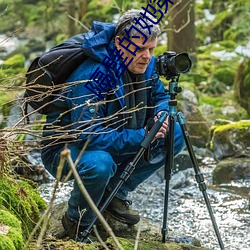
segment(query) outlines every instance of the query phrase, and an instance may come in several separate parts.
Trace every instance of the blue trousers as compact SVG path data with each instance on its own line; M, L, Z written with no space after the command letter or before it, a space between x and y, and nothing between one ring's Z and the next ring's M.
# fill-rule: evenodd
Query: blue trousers
M106 189L110 191L116 186L120 179L119 177L129 162L132 161L135 155L119 156L112 155L107 152L99 150L95 150L91 151L85 151L82 155L77 165L77 170L83 183L96 205L99 204ZM126 182L122 185L117 194L116 197L125 200L129 192L133 191L140 184L165 164L166 149L164 147L164 139L158 139L151 151L151 160L146 162L142 156L134 170ZM77 183L75 182L68 204L68 216L78 222L80 217L80 212L86 209L86 211L81 219L81 226L87 226L92 222L94 215L78 187ZM51 147L42 151L42 158L45 168L55 177L60 158L60 153L62 149L55 150ZM184 149L185 143L179 124L175 122L174 151L175 156ZM82 150L73 143L68 146L71 152L71 156L74 162ZM63 175L67 175L70 168L66 162L63 171Z

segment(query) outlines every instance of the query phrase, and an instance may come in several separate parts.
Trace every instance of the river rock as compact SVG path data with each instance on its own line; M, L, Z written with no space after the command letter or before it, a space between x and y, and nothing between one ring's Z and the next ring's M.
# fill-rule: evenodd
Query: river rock
M206 148L209 138L209 129L210 125L206 119L204 117L199 109L197 105L193 104L192 102L183 100L180 105L180 110L183 114L185 118L185 122L189 135L192 145L199 147Z
M239 158L233 158L229 157L219 162L216 166L213 172L213 183L216 184L227 183L233 180L244 179L250 179L250 158L243 157Z
M236 122L230 122L227 124L220 125L216 125L211 128L211 138L209 147L213 152L215 160L220 160L227 157L239 156L250 157L250 120L243 120Z

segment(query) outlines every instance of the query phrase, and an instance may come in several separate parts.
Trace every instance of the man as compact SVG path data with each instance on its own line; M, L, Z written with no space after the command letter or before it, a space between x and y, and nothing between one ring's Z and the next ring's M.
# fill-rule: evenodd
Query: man
M169 97L157 75L153 53L157 43L157 37L160 32L158 25L150 23L150 29L145 29L136 21L141 17L140 10L133 10L125 13L119 20L117 25L105 23L94 22L92 30L87 33L83 42L87 58L73 73L68 80L68 88L61 92L61 96L54 104L54 109L47 117L47 124L44 129L44 148L42 152L42 159L47 170L55 177L60 158L60 154L66 143L71 152L72 159L77 162L77 170L88 192L97 206L104 200L116 185L123 170L132 159L140 148L140 144L146 136L145 126L148 119L152 116L156 121L162 111L168 111L168 103ZM164 138L168 129L168 123L167 118L156 136L154 141L151 145L150 159L146 160L142 158L129 178L122 186L106 210L111 215L118 220L131 225L138 223L140 219L139 214L130 208L131 203L127 199L128 193L136 189L136 187L164 165L165 150L164 145ZM68 204L68 209L62 220L63 225L70 238L81 237L81 232L92 222L94 215L75 182ZM178 122L175 126L175 155L184 149L184 142ZM111 57L115 50L120 52L116 55L121 59L106 63ZM66 162L63 171L63 176L67 175L70 169ZM78 233L76 229L80 219L80 229ZM131 43L123 37L130 38ZM85 151L80 154L85 145ZM121 60L127 61L122 65ZM107 89L103 91L104 84ZM97 80L106 79L101 82ZM148 20L143 20L149 24Z

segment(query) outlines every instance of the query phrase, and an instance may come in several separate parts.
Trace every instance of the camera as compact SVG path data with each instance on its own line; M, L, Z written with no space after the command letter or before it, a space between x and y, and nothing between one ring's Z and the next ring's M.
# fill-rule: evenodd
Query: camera
M169 80L180 75L182 73L188 73L191 68L192 64L192 62L188 54L184 53L176 54L176 52L172 51L167 51L169 52L165 52L157 58L156 63L156 68L159 75L165 76L167 80Z

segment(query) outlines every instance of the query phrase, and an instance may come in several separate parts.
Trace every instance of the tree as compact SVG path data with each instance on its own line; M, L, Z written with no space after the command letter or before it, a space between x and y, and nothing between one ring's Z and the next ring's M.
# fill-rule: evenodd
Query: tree
M178 53L183 52L188 52L194 61L195 60L196 54L196 47L195 24L195 9L194 11L195 0L190 0L186 1L180 0L172 6L169 10L169 23L167 31L168 43L168 50L174 51Z

